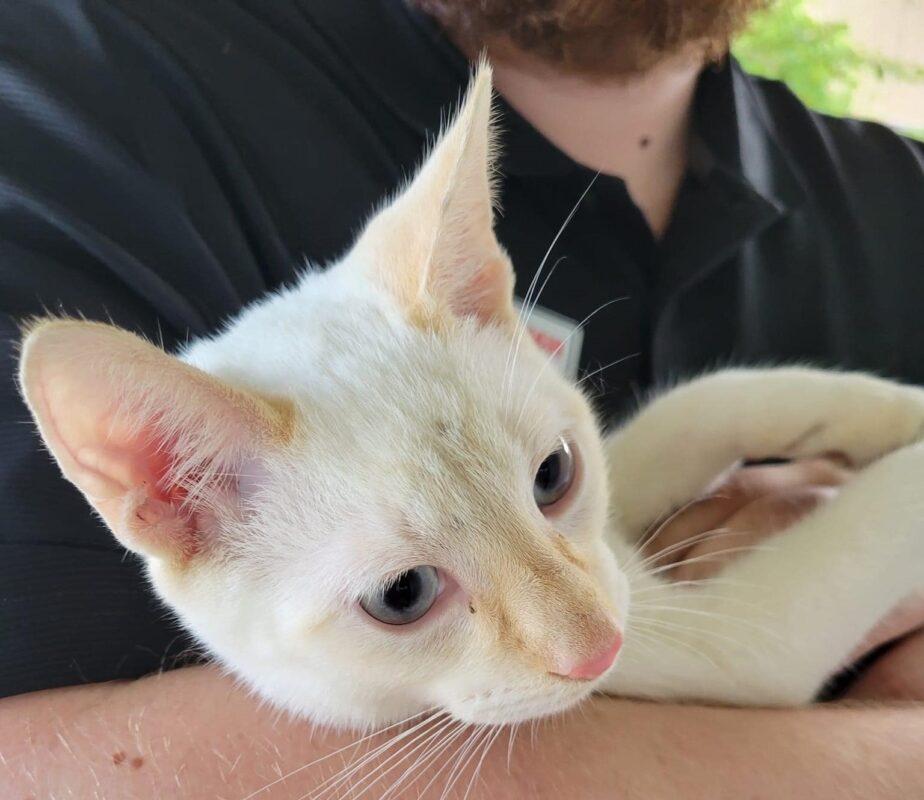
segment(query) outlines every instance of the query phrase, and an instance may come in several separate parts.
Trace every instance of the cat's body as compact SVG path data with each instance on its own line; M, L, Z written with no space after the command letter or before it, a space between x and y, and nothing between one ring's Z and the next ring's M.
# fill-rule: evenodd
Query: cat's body
M881 617L922 582L924 504L915 476L924 474L924 391L862 376L803 370L730 371L701 379L664 395L604 441L586 400L530 341L512 308L510 266L492 234L489 181L489 74L483 70L465 107L406 192L375 217L344 261L249 309L215 338L195 343L177 360L123 332L92 323L59 321L36 324L25 341L20 383L45 440L67 477L79 487L125 545L146 557L154 588L219 660L263 696L284 708L322 721L363 726L397 720L436 706L472 723L509 723L566 709L594 691L741 704L807 703ZM715 580L696 586L672 584L650 569L623 573L644 533L743 457L800 456L834 451L865 468L838 498L774 539L770 548L743 554Z

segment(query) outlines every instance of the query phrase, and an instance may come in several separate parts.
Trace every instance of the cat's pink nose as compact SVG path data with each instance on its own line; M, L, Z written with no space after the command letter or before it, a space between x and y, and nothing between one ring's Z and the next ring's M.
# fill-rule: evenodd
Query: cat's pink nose
M611 643L594 656L572 667L568 671L560 673L565 677L577 680L593 680L605 673L612 665L622 645L623 640L621 633L617 631Z

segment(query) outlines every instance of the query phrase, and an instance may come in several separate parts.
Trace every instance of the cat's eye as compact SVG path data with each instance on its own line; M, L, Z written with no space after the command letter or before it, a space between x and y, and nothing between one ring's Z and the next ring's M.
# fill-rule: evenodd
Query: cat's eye
M406 625L423 617L433 606L439 596L440 580L438 570L431 566L419 566L400 574L379 592L361 600L360 605L366 613L378 621L390 625Z
M558 446L540 465L535 475L533 492L535 500L540 509L549 507L563 498L573 483L575 471L574 457L572 448L564 438L559 438Z

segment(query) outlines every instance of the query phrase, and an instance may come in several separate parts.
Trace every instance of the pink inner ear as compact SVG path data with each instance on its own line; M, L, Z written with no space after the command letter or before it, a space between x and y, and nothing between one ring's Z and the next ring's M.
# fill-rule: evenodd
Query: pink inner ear
M512 292L512 277L508 264L501 258L490 258L473 273L466 286L453 297L452 306L453 312L461 316L473 316L485 324L509 321L510 316Z
M49 321L36 326L24 341L19 383L44 439L66 477L82 491L124 545L146 555L183 560L201 550L218 506L225 504L236 487L227 479L242 451L256 449L257 442L285 440L292 422L289 407L236 389L172 357L127 332L96 323ZM257 486L256 471L250 483Z
M170 482L172 450L168 443L159 446L152 434L142 430L129 438L110 436L102 440L102 444L82 447L73 457L82 469L82 488L101 515L126 546L139 552L185 561L201 551L202 543L197 515L183 506L187 493L186 487Z

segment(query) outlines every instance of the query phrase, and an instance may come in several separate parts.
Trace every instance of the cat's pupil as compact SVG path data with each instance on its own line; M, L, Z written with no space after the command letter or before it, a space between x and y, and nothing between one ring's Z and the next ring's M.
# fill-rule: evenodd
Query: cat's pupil
M540 509L544 509L552 505L565 496L571 486L574 476L574 460L571 447L565 439L560 438L558 447L538 467L534 480L534 498Z
M556 452L544 460L540 466L536 476L536 485L541 489L547 491L558 482L561 472L561 454Z
M386 589L383 598L386 605L397 612L405 611L413 606L420 597L422 585L420 574L416 569L402 574L391 586Z
M363 599L360 604L367 614L379 621L391 625L405 625L423 617L434 605L440 593L441 580L438 570L431 566L418 566L399 575L381 590Z

